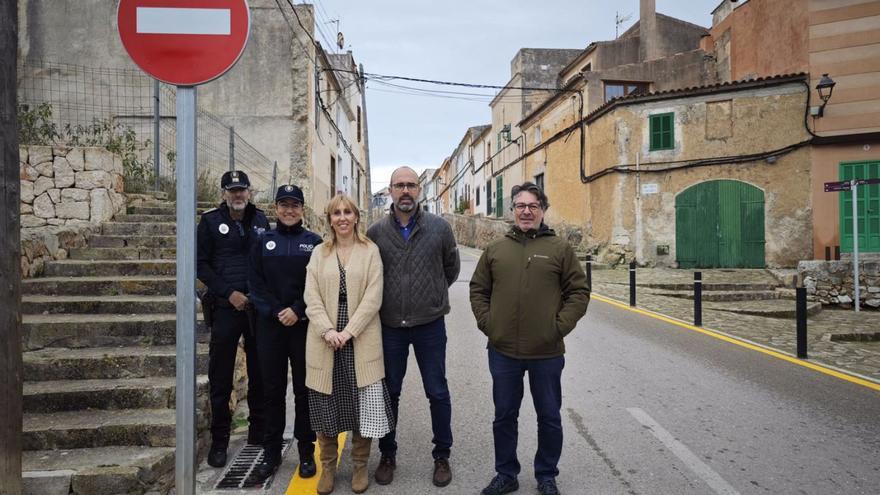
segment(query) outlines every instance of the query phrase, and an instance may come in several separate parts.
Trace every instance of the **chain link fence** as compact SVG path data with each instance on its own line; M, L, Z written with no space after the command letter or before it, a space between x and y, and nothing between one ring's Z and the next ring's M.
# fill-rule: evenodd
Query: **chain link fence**
M26 60L19 69L18 96L24 144L61 144L103 146L119 154L123 160L126 192L138 193L156 190L167 193L173 200L175 193L174 165L176 158L176 88L156 81L137 69L100 68L38 60ZM220 118L199 107L197 140L198 166L198 196L200 201L217 201L219 197L219 179L223 172L233 169L245 171L252 181L255 201L265 201L273 196L276 184L277 165L253 147Z

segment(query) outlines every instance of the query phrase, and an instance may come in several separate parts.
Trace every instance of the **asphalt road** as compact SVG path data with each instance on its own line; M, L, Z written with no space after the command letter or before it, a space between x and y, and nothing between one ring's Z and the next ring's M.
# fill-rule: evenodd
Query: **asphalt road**
M870 389L596 300L567 341L566 367L563 376L563 426L566 438L557 482L563 494L759 494L878 494L880 485L880 393ZM453 483L442 490L431 486L432 465L430 419L416 365L412 357L401 401L398 439L400 446L395 482L387 486L370 485L369 494L477 494L493 476L491 379L488 370L484 337L476 329L468 299L468 280L476 264L478 252L462 251L462 274L450 291L452 311L448 317L448 377L453 399ZM537 438L534 412L527 388L520 419L519 455L522 468L519 493L537 493L531 465ZM301 493L285 483L296 460L292 454L270 493ZM346 448L335 493L348 493L351 468ZM379 459L376 448L370 462L371 473Z

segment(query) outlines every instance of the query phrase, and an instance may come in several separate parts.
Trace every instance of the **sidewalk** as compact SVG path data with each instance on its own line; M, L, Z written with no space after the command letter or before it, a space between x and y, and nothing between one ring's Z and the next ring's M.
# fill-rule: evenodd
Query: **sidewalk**
M827 365L880 382L880 341L831 340L831 335L880 332L880 312L826 309L808 319L808 353L810 361ZM792 355L796 352L796 321L792 319L755 316L712 309L713 303L703 300L703 324L705 328L718 331ZM693 300L663 295L667 290L645 286L656 283L691 285L693 281L693 271L685 270L638 268L637 273L637 307L663 314L689 323L693 323ZM629 304L628 269L593 270L592 279L594 293ZM733 283L738 284L777 285L775 278L765 270L703 270L703 284ZM780 299L781 304L790 303L794 311L795 300ZM742 301L737 304L745 307L760 301Z

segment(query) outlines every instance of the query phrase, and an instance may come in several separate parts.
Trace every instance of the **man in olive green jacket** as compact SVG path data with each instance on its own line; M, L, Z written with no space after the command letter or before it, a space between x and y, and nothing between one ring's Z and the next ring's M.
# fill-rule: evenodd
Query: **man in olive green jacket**
M559 491L555 482L563 441L561 418L561 375L564 364L564 337L573 330L586 311L590 295L584 272L571 246L543 223L544 213L549 206L546 195L533 183L527 182L513 188L511 193L515 224L505 236L489 245L481 256L470 283L471 306L479 328L488 338L489 369L492 376L495 417L493 424L496 475L483 491L482 495L499 495L517 490L520 465L517 459L517 420L523 395L523 377L527 370L538 419L538 447L533 464L539 492L543 495L557 495Z

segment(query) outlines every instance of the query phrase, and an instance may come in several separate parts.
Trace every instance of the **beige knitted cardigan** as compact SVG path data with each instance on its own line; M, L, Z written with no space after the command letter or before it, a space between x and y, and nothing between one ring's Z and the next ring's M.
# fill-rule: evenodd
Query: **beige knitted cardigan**
M354 345L357 386L362 388L385 377L384 369L380 320L378 312L382 304L383 282L383 266L377 246L371 242L365 244L356 242L345 266L349 321L345 329L354 336L347 345ZM320 244L315 249L308 264L305 292L306 314L309 320L306 348L306 386L318 392L328 394L332 393L332 384L334 351L326 345L321 334L331 329L336 329L340 280L335 248L327 254L327 244Z

